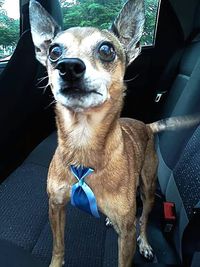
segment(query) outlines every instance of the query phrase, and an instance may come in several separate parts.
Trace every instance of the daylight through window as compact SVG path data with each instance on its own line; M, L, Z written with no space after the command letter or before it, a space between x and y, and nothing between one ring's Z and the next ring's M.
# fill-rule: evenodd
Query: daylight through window
M63 23L65 29L75 26L91 26L98 27L102 29L109 28L112 22L125 2L125 0L60 0L61 5L63 13ZM20 27L19 24L19 0L0 0L0 60L8 60L13 52L16 46L19 36ZM146 17L145 28L143 36L141 42L142 45L152 45L154 42L154 35L156 26L158 5L159 0L145 0L145 13Z
M17 42L19 38L19 33L20 29L19 22L19 0L0 0L0 61L4 60L8 60L13 52L16 46Z

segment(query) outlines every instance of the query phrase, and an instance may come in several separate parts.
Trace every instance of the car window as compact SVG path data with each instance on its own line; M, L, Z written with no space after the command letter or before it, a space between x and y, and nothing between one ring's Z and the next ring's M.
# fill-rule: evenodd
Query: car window
M16 46L17 42L19 38L20 29L19 16L19 0L0 0L0 61L2 61L9 60Z
M108 0L110 1L104 0L60 0L61 6L63 11L63 15L64 29L66 29L75 26L91 26L98 27L104 29L109 28L110 24L114 19L117 15L122 6L127 0ZM146 19L144 33L141 42L142 45L154 45L154 39L155 35L157 18L159 6L159 0L145 0L145 13Z
M157 20L159 13L160 0L145 0L145 26L143 36L141 40L142 45L147 45L145 46L154 45L156 32L157 26Z

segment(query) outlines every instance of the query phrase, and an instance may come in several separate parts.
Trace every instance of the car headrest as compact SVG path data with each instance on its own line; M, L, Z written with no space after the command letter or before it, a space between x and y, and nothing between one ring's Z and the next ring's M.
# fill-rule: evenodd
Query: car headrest
M198 3L195 13L195 15L193 25L193 29L195 30L199 29L200 31L200 3Z
M37 0L51 15L55 20L58 24L59 25L63 28L63 21L62 12L59 0L47 0L49 1L43 0ZM30 29L29 18L29 3L27 3L22 6L22 13L23 17L22 26L22 32L26 31L26 30Z

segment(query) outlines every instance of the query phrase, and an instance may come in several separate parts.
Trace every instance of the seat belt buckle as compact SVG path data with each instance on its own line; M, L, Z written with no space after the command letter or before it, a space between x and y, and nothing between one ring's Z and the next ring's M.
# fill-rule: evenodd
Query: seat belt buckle
M200 201L194 206L193 211L193 215L196 216L200 216Z
M158 92L155 98L155 102L158 103L159 103L162 97L167 91L162 91L164 92Z
M163 231L165 234L169 234L172 233L176 224L176 212L175 203L171 202L163 202Z

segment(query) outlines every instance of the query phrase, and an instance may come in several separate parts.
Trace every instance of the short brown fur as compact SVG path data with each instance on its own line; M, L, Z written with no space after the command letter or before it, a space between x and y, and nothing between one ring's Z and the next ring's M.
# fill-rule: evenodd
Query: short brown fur
M138 239L139 250L147 259L153 256L152 249L148 243L146 235L147 220L153 204L155 187L157 164L157 159L154 147L154 139L152 127L132 119L120 119L120 113L122 108L125 88L123 80L126 67L137 55L139 51L137 43L141 36L143 24L143 0L129 0L114 24L113 28L120 33L120 24L123 31L129 31L122 34L122 39L126 40L124 45L113 33L92 28L73 28L66 31L57 33L58 27L55 22L37 2L31 0L30 7L30 17L32 34L38 60L47 67L51 88L57 101L56 108L56 118L58 133L58 146L49 168L47 187L49 198L49 214L53 235L53 253L50 267L61 267L64 259L64 238L65 216L65 206L70 199L71 187L76 181L70 170L70 165L85 166L94 169L94 173L87 178L87 183L93 191L97 199L98 209L110 219L114 228L118 234L118 267L130 267L134 256L136 245L136 190L140 187L143 209L141 220L140 235ZM89 94L91 105L87 98L79 95L71 97L64 95L62 90L63 78L57 67L60 61L52 63L49 59L49 48L46 43L62 45L62 54L61 59L80 58L87 66L83 79L78 81L81 86L86 86L85 90L98 90L94 97ZM98 45L104 41L109 41L115 49L116 55L112 62L103 61L99 58ZM134 24L138 32L134 33L132 28L123 24L123 19L129 11L129 18L138 17ZM46 27L46 35L43 34ZM72 105L71 100L76 104Z
M144 204L143 214L141 218L141 231L140 236L145 244L143 250L149 248L146 236L146 227L148 215L153 204L157 164L157 159L154 148L153 133L146 125L141 122L130 119L118 119L118 111L122 106L115 104L115 115L109 109L107 114L113 114L105 117L96 128L94 133L95 139L90 140L86 147L77 147L76 144L70 142L71 134L64 126L62 119L62 107L57 108L58 142L58 146L49 170L48 181L48 189L50 205L50 213L62 213L62 216L52 217L52 228L54 232L54 238L58 243L57 247L54 242L53 260L52 266L62 266L54 262L63 262L64 238L56 231L61 231L60 222L57 218L64 218L65 211L63 207L70 199L70 188L76 181L69 170L70 164L89 166L95 170L94 174L87 178L87 183L92 189L96 197L99 209L111 220L113 225L119 236L119 267L130 266L134 255L136 241L135 231L136 219L135 221L136 203L136 192L138 185L140 185ZM77 114L71 114L74 126L77 124L79 119ZM87 118L90 122L90 113ZM95 113L93 118L95 121Z

